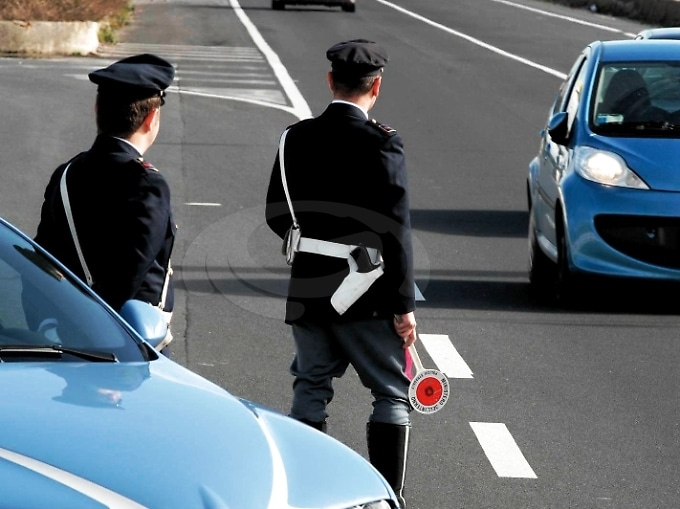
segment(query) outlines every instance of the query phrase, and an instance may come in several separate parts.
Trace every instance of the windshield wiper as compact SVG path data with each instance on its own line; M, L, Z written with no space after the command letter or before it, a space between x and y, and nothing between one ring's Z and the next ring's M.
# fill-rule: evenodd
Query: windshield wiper
M0 357L7 356L40 356L52 358L53 357L60 357L65 354L70 355L86 360L94 362L118 362L114 353L77 349L58 345L52 346L43 346L13 345L11 346L0 346Z

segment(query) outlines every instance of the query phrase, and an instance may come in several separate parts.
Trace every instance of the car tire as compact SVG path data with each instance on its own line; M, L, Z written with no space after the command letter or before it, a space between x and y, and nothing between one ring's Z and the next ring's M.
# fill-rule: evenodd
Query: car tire
M556 283L556 290L555 295L557 302L564 306L569 307L575 302L576 290L576 279L569 266L569 250L566 238L566 234L563 227L559 227L557 232L558 252Z
M349 2L342 4L341 9L346 12L355 12L356 8L356 6L355 2Z
M285 8L285 4L283 0L272 0L271 4L271 8L274 10L284 10Z
M528 238L529 251L528 268L528 274L530 286L530 291L532 296L540 300L554 300L556 293L557 267L547 255L543 252L538 243L532 211L530 211L530 220Z

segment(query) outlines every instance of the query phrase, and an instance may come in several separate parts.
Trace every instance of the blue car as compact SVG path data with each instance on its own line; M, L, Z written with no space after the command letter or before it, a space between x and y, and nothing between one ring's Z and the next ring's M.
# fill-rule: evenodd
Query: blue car
M527 182L529 221L528 243L530 288L538 295L569 301L577 296L590 276L612 277L616 280L644 282L680 282L680 40L647 40L595 41L581 52L562 85L550 110L545 128L541 132L538 154L530 161Z
M284 509L288 508L347 509L393 509L399 507L392 489L367 460L335 439L283 415L236 396L157 353L154 347L164 338L166 330L159 312L147 303L128 301L119 316L88 288L21 232L0 218L0 507L30 509L144 509Z
M636 40L659 39L680 39L680 27L661 27L657 28L651 28L640 31L635 37Z

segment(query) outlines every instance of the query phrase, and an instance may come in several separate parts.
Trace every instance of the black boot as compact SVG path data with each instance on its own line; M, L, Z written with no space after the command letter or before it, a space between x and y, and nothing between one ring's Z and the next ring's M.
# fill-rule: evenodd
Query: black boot
M377 422L368 422L367 427L367 442L369 459L371 463L383 476L393 489L403 509L407 508L403 494L410 434L410 425L400 425Z
M298 419L299 421L308 425L324 433L326 433L327 429L327 425L326 421L313 421L305 419Z

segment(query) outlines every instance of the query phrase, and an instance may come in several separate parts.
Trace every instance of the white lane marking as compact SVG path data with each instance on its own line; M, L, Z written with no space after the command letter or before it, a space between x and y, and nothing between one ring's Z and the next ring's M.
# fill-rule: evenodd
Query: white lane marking
M216 207L220 207L222 203L206 202L186 202L185 205L190 206L201 206Z
M282 86L292 105L292 113L300 119L308 118L312 116L311 110L304 98L277 55L266 42L257 29L244 12L237 0L230 0L230 3L235 13L250 35L254 43L264 55L266 59L269 63Z
M615 33L620 33L633 38L636 35L634 34L600 24L590 22L572 17L550 12L540 9L518 4L507 0L490 0L490 1L507 5L513 7L537 13L547 17L552 17L565 20L574 23L592 27Z
M419 338L426 350L437 366L437 368L450 378L473 378L473 374L471 370L457 351L451 341L448 335L440 334L425 334L419 333Z
M523 455L505 424L501 423L493 423L469 422L490 463L499 477L520 478L538 478Z
M279 109L297 117L296 111L292 108L288 106L269 102L275 100L272 96L281 95L279 91L258 91L254 89L232 89L233 94L226 91L221 93L205 92L197 90L190 90L184 89L180 90L176 87L171 87L165 90L168 92L176 92L182 95L190 95L198 97L203 97L238 101L270 108ZM257 96L270 96L265 100L257 99ZM245 97L238 95L246 92L251 97Z
M474 44L512 60L514 60L562 79L566 78L566 74L511 53L455 30L433 21L425 17L410 11L385 0L376 0L376 1L432 26L446 32L466 40Z
M376 0L376 1L416 19L441 30L466 40L474 44L493 52L562 79L566 78L567 74L508 52L445 26L390 2L383 0ZM598 28L604 30L617 33L621 33L627 36L634 36L632 34L599 24L591 23L573 18L537 9L519 5L505 0L490 0L496 2L505 4L513 7L526 9L547 16L560 18L568 21Z
M113 60L131 53L141 53L148 52L162 54L166 59L181 58L190 58L193 62L182 64L191 67L196 61L225 62L237 62L264 63L262 56L256 48L250 47L240 47L180 45L144 43L136 43L130 42L113 45L101 45L98 51L99 55Z
M134 501L86 479L78 476L35 459L6 449L0 448L0 457L31 470L53 480L71 488L76 491L85 495L111 509L147 509L146 507Z

